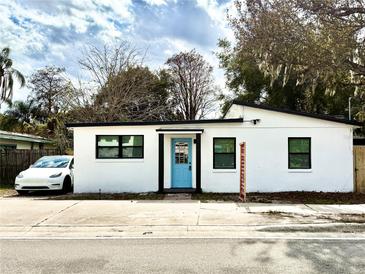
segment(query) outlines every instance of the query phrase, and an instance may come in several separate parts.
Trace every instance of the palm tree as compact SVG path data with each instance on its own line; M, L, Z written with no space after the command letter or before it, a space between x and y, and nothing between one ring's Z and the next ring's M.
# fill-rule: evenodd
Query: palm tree
M13 95L13 91L14 77L17 79L20 84L21 88L25 85L25 79L23 75L17 70L13 68L12 67L13 61L9 58L10 50L8 47L2 49L0 53L0 107L2 102L7 101L11 101Z
M15 102L11 104L9 109L5 111L5 114L15 119L19 122L23 124L24 123L30 123L34 117L36 113L37 109L34 105L34 101L32 100L29 100L25 101L15 101Z

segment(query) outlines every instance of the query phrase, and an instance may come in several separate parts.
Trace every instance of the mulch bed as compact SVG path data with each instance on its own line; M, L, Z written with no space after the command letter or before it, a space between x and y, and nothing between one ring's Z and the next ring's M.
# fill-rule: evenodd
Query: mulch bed
M262 193L256 192L247 194L247 202L260 203L291 203L295 204L299 203L314 204L365 204L365 193L359 193L321 192L306 192L286 192L266 193ZM192 199L196 200L209 201L239 201L238 194L224 193L205 193L201 194L193 194Z
M306 192L284 192L266 193L256 192L247 194L247 202L256 203L281 203L296 204L300 203L309 204L365 204L365 193L360 193L320 192ZM165 198L165 194L152 193L125 193L105 194L101 193L67 194L65 195L60 193L48 192L35 192L24 196L49 199L62 200L143 200L162 200ZM191 194L191 200L199 200L203 202L216 201L224 201L239 202L238 193L203 193L201 194ZM0 197L19 197L13 188L13 186L0 186Z
M73 194L69 194L57 196L50 197L47 199L56 200L163 200L164 198L164 194L152 193L106 193L105 194L101 193L102 194L95 193Z

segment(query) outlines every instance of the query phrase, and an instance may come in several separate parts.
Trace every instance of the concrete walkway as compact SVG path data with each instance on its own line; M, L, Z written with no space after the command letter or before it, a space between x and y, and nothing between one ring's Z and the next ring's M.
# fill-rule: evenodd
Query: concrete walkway
M275 236L286 235L293 232L297 236L311 231L312 235L331 235L335 232L343 232L343 237L353 237L355 232L357 237L365 237L365 204L357 205L330 205L282 204L236 203L230 202L202 203L198 201L122 201L100 200L47 200L23 199L0 199L0 238L65 237L185 237L240 237L253 236L275 231Z

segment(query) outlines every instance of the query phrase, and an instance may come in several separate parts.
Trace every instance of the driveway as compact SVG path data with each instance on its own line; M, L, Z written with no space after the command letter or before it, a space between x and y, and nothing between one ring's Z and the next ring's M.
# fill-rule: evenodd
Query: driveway
M308 232L308 226L315 232L343 232L346 237L353 236L350 232L357 233L356 235L364 236L365 216L365 205L312 205L298 204L294 205L276 204L258 204L225 202L205 203L198 201L137 201L129 200L125 201L97 200L40 200L22 197L24 198L0 199L0 237L123 237L137 237L141 236L160 237L197 237L201 236L242 237L249 235L261 234L275 231L276 236L290 232L297 233ZM329 227L334 226L341 226L337 230Z

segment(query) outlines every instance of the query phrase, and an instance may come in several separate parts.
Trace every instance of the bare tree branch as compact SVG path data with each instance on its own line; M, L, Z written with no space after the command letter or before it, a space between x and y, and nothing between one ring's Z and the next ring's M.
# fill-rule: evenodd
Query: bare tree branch
M215 85L214 87L212 76L212 68L203 58L203 57L194 50L187 52L182 52L173 56L167 60L168 70L172 79L171 93L176 103L177 111L181 119L186 120L192 120L204 118L212 109L213 104L216 98Z

